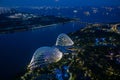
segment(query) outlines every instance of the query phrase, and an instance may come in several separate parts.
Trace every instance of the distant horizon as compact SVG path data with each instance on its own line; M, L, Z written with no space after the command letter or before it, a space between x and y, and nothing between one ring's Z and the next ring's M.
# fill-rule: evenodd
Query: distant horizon
M101 6L103 5L99 6L87 5L89 6L0 6L0 7L13 8L17 8L15 7L20 8L18 7L24 8L28 8L39 7L43 7L43 8L47 7L56 8L54 7L59 8L61 7L62 8L67 8L65 7L72 8L76 8L89 7L120 7L119 5L113 5L109 6L111 5Z
M0 4L1 2L0 6L5 7L32 7L39 6L37 7L46 6L57 7L61 6L62 7L67 7L65 6L70 7L77 7L92 6L120 6L120 0L83 0L85 1L81 0L36 0L38 1L34 0L0 0Z

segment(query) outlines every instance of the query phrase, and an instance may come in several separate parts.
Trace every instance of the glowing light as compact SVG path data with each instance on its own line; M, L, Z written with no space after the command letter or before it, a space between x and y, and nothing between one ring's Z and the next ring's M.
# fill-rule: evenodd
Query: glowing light
M56 42L56 46L72 46L74 43L71 39L70 37L63 33L59 35Z
M77 10L73 10L74 14L75 13L79 12Z
M38 48L35 52L30 63L28 67L32 70L33 69L41 67L47 65L51 63L58 62L60 60L61 60L63 53L58 50L57 48L53 47L40 47L42 48Z

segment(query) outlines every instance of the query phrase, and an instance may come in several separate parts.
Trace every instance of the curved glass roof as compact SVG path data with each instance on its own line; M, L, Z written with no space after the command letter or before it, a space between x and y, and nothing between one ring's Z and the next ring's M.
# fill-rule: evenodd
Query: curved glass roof
M54 47L40 47L42 48L38 48L33 55L32 59L28 67L31 69L32 69L39 67L43 67L41 66L46 65L50 63L59 62L57 61L61 60L63 53L59 51L60 50Z
M58 36L58 37L55 45L58 46L72 46L74 43L69 36L63 33Z

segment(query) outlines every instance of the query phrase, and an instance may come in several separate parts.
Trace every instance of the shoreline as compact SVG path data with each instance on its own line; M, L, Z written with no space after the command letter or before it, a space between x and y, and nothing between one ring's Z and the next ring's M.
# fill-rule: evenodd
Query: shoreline
M26 31L30 30L34 30L43 28L50 27L61 24L65 24L70 22L74 22L78 20L74 19L69 21L64 22L60 22L55 24L54 22L54 24L42 25L32 25L22 26L24 27L19 26L19 28L13 28L12 26L11 30L8 26L9 29L6 29L0 30L0 34L6 34L18 32ZM30 26L30 27L29 28L29 26Z

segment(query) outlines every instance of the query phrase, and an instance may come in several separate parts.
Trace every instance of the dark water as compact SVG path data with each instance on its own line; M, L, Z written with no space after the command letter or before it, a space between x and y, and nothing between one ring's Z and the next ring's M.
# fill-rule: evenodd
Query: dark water
M53 26L51 26L46 28L42 28L37 30L21 32L14 33L8 34L0 34L0 62L1 60L0 67L0 80L6 80L11 79L18 74L24 70L29 63L33 54L36 49L42 46L51 46L55 44L57 36L61 33L68 33L73 32L80 29L80 28L86 26L74 21L73 23L61 24ZM93 13L90 11L92 10L87 8L81 9L82 8L73 9L75 8L67 9L63 9L55 10L57 9L49 10L45 10L47 11L42 10L30 9L21 9L19 8L20 11L26 12L30 12L35 14L44 15L54 15L58 16L75 17L80 18L81 21L88 22L118 22L120 21L119 17L120 11L120 9L116 8L111 12L108 12L108 13L110 14L106 14L107 12L103 7L102 9L100 8L98 12L100 12L95 14L91 14L89 15L91 16L87 16L83 14L84 12L89 10L90 13ZM78 10L78 13L73 13L73 10Z
M69 23L67 24L60 24L55 26L51 26L47 28L44 28L37 30L23 32L19 32L11 34L1 34L0 37L0 54L1 52L0 57L1 57L0 60L2 61L1 63L0 70L2 74L2 76L6 77L7 76L12 77L10 76L14 76L14 75L19 73L19 72L23 71L24 68L26 68L26 65L29 64L31 58L33 54L36 49L42 46L53 46L55 44L57 36L61 33L69 33L75 31L79 29L84 26L80 26L80 23Z

